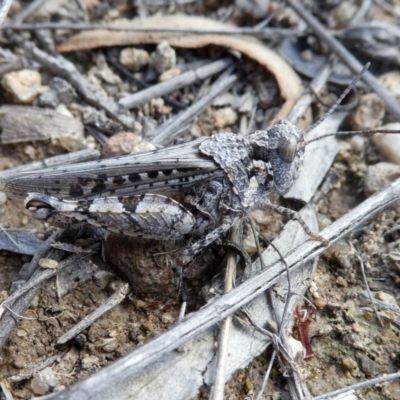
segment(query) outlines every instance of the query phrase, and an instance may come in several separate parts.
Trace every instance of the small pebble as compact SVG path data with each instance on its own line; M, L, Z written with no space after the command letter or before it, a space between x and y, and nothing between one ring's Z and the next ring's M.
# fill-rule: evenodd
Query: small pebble
M294 360L299 361L299 360L303 360L305 356L305 350L301 342L297 340L290 336L287 340L287 345L288 343L289 350Z
M345 279L341 276L340 276L336 278L336 282L339 286L346 287L347 287L347 283Z
M351 147L354 153L358 154L362 154L364 152L366 143L365 138L359 135L355 135L351 137L350 142Z
M351 269L352 265L352 260L354 256L354 251L346 240L341 239L328 248L326 252L324 253L324 257L337 263L343 268L347 270Z
M160 107L157 110L158 114L163 115L167 115L171 113L172 109L172 107L170 106L164 105Z
M378 291L375 295L376 299L377 299L396 308L397 309L399 309L398 303L393 295L386 293L382 291Z
M144 308L146 307L146 303L145 302L141 300L137 300L136 303L136 307L139 308Z
M35 374L31 382L31 387L33 391L36 395L43 395L52 391L59 385L59 382L51 367L48 367Z
M105 158L123 155L131 154L135 146L136 146L142 141L142 137L131 132L121 132L114 135L109 139L108 139L103 148L102 154Z
M335 18L336 21L339 26L343 25L347 25L351 20L355 14L357 12L358 8L356 5L349 1L344 1L339 3L339 4L336 8L332 10L332 14L333 18Z
M41 258L39 261L39 266L44 269L57 269L59 265L59 264L56 260L45 258Z
M149 63L150 56L149 56L148 52L142 49L132 48L134 47L129 47L123 49L120 53L119 62L128 69L134 72L140 71L144 67Z
M149 332L153 332L155 328L154 325L154 323L152 321L148 320L149 321L145 321L142 325L142 327L145 331Z
M33 160L37 159L36 158L36 151L34 147L28 144L24 149L24 153Z
M396 70L380 75L379 80L384 87L389 93L390 94L398 100L396 101L400 101L400 72Z
M318 309L322 309L326 307L327 305L327 301L321 297L317 298L316 298L312 301L314 301L314 304Z
M371 93L360 96L359 103L355 111L351 113L350 121L353 129L355 130L374 129L381 125L385 112L385 105L383 101L380 97L374 93Z
M45 90L42 86L41 75L37 71L29 70L24 70L16 71L5 74L2 79L1 82L2 87L12 96L15 103L22 104L31 104L36 98L40 94Z
M27 357L21 354L19 354L13 358L13 366L18 369L22 369L28 366L28 361Z
M321 231L323 230L332 224L332 220L330 219L326 216L318 213L317 215L317 219L319 231Z
M251 255L256 253L257 252L257 248L254 237L252 234L245 236L242 243L243 250L247 252L247 253Z
M387 161L400 165L400 135L396 134L376 134L371 138L374 144L378 150ZM400 122L384 125L378 129L395 130L400 130Z
M173 318L171 314L167 313L163 313L161 318L162 322L166 324L173 322Z
M87 356L82 359L81 364L82 369L87 370L94 366L95 365L99 365L99 358L94 356Z
M101 350L106 353L111 353L115 351L118 347L118 344L116 340L113 339L101 346Z
M309 288L308 289L311 294L316 293L314 292L318 292L318 290L319 290L317 285L313 280L310 284Z
M400 166L398 165L384 162L380 162L380 163L367 167L367 171L364 177L364 190L367 196L369 196L383 189L388 187L394 180L400 177Z
M376 363L367 356L363 354L359 354L361 355L357 358L360 365L360 370L368 377L372 377L378 374L379 372L378 364Z
M345 357L342 361L342 366L345 371L350 371L352 374L353 376L353 372L357 371L358 369L358 365L356 361L353 358L349 357Z
M161 97L157 97L152 99L151 99L149 103L149 105L152 115L154 112L158 112L159 109L164 106L164 101Z
M221 129L232 125L237 121L237 114L233 109L229 107L224 107L226 108L220 108L214 111L214 122L217 128Z
M307 49L305 50L300 53L300 57L305 61L311 61L313 57L313 54L311 50L309 49Z
M19 329L16 331L16 335L19 337L23 338L27 336L27 331L24 329Z
M176 54L174 49L166 41L162 41L157 47L155 52L151 55L150 62L150 68L154 70L160 74L166 71L175 67L176 65Z

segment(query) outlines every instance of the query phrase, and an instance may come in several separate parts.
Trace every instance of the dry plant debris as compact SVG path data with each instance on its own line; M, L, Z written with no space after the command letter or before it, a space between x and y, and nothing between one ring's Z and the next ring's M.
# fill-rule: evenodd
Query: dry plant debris
M303 217L315 232L318 224L330 240L348 235L325 252L322 243L310 241L292 220L277 240L284 222L267 210L259 210L252 215L259 232L254 239L249 223L243 226L243 248L257 260L257 240L264 246L271 239L284 255L287 265L273 263L279 258L271 247L263 256L264 262L274 266L223 295L224 248L212 248L197 257L184 276L189 316L178 326L179 310L175 281L177 265L172 254L177 244L133 241L110 237L104 245L105 258L99 257L95 235L77 231L63 233L31 219L30 214L0 191L0 326L2 395L23 399L47 394L49 399L110 398L210 398L210 386L215 385L211 398L256 398L266 398L323 398L328 392L374 378L379 385L358 389L359 396L370 399L397 399L400 392L398 380L380 381L399 369L399 230L398 183L391 185L400 176L398 135L378 135L371 140L363 136L317 143L306 155L309 165L285 200L292 208L308 202ZM336 131L340 125L351 131L382 126L396 130L399 115L398 28L399 2L363 2L363 8L351 0L335 6L308 0L307 7L323 25L313 24L298 1L290 7L275 1L195 2L186 1L158 2L38 0L31 2L16 0L3 2L0 19L11 4L2 32L0 106L0 190L7 178L26 171L98 158L153 149L179 138L188 140L222 131L249 132L269 126L280 118L296 118L303 129L327 110L307 91L310 82L321 103L333 104L329 94L344 90L336 82L349 82L353 60L373 63L368 80L376 93L363 86L356 111L343 109L318 130ZM215 343L221 317L233 316L224 326L220 345L230 357L217 359ZM303 320L295 305L309 309L310 304L316 308L312 319ZM331 73L322 71L334 53L342 60ZM252 275L262 270L258 261L252 265ZM293 326L295 313L300 321L297 335ZM290 286L283 275L288 267L291 272ZM301 339L307 347L307 359L302 355ZM310 261L318 254L324 254L318 263ZM363 200L385 188L385 193ZM308 31L296 11L307 21ZM342 42L338 48L329 38ZM134 292L128 295L127 280ZM385 210L368 221L383 206ZM135 96L128 108L129 95ZM363 273L370 287L367 292Z

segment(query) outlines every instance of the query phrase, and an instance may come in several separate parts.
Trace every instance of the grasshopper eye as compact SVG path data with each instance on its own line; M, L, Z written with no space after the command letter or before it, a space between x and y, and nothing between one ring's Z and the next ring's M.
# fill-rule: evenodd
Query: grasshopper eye
M286 162L291 163L295 158L297 150L297 143L298 145L297 139L293 136L291 136L291 137L283 142L278 148L278 153L282 159Z

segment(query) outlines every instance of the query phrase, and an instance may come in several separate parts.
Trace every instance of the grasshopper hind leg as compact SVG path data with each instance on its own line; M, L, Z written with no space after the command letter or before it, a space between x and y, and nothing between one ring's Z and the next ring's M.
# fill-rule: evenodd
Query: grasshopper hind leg
M154 194L98 198L93 200L62 200L40 193L31 193L25 201L26 208L32 212L33 216L37 219L45 220L54 225L85 224L100 228L106 231L129 236L160 240L180 240L192 233L196 221L193 215L183 206L178 202L166 196Z

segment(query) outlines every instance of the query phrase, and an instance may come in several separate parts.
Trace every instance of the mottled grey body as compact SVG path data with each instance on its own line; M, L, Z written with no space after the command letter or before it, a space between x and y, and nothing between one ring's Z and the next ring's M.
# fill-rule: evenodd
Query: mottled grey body
M36 218L56 224L88 223L114 233L163 240L177 240L190 236L198 240L182 253L184 263L226 232L235 222L252 210L269 204L267 197L269 193L285 194L299 175L303 159L304 141L302 132L290 122L282 120L269 129L257 131L249 136L230 133L220 133L178 145L150 152L38 171L9 180L6 185L6 193L11 197L25 198L25 205Z

